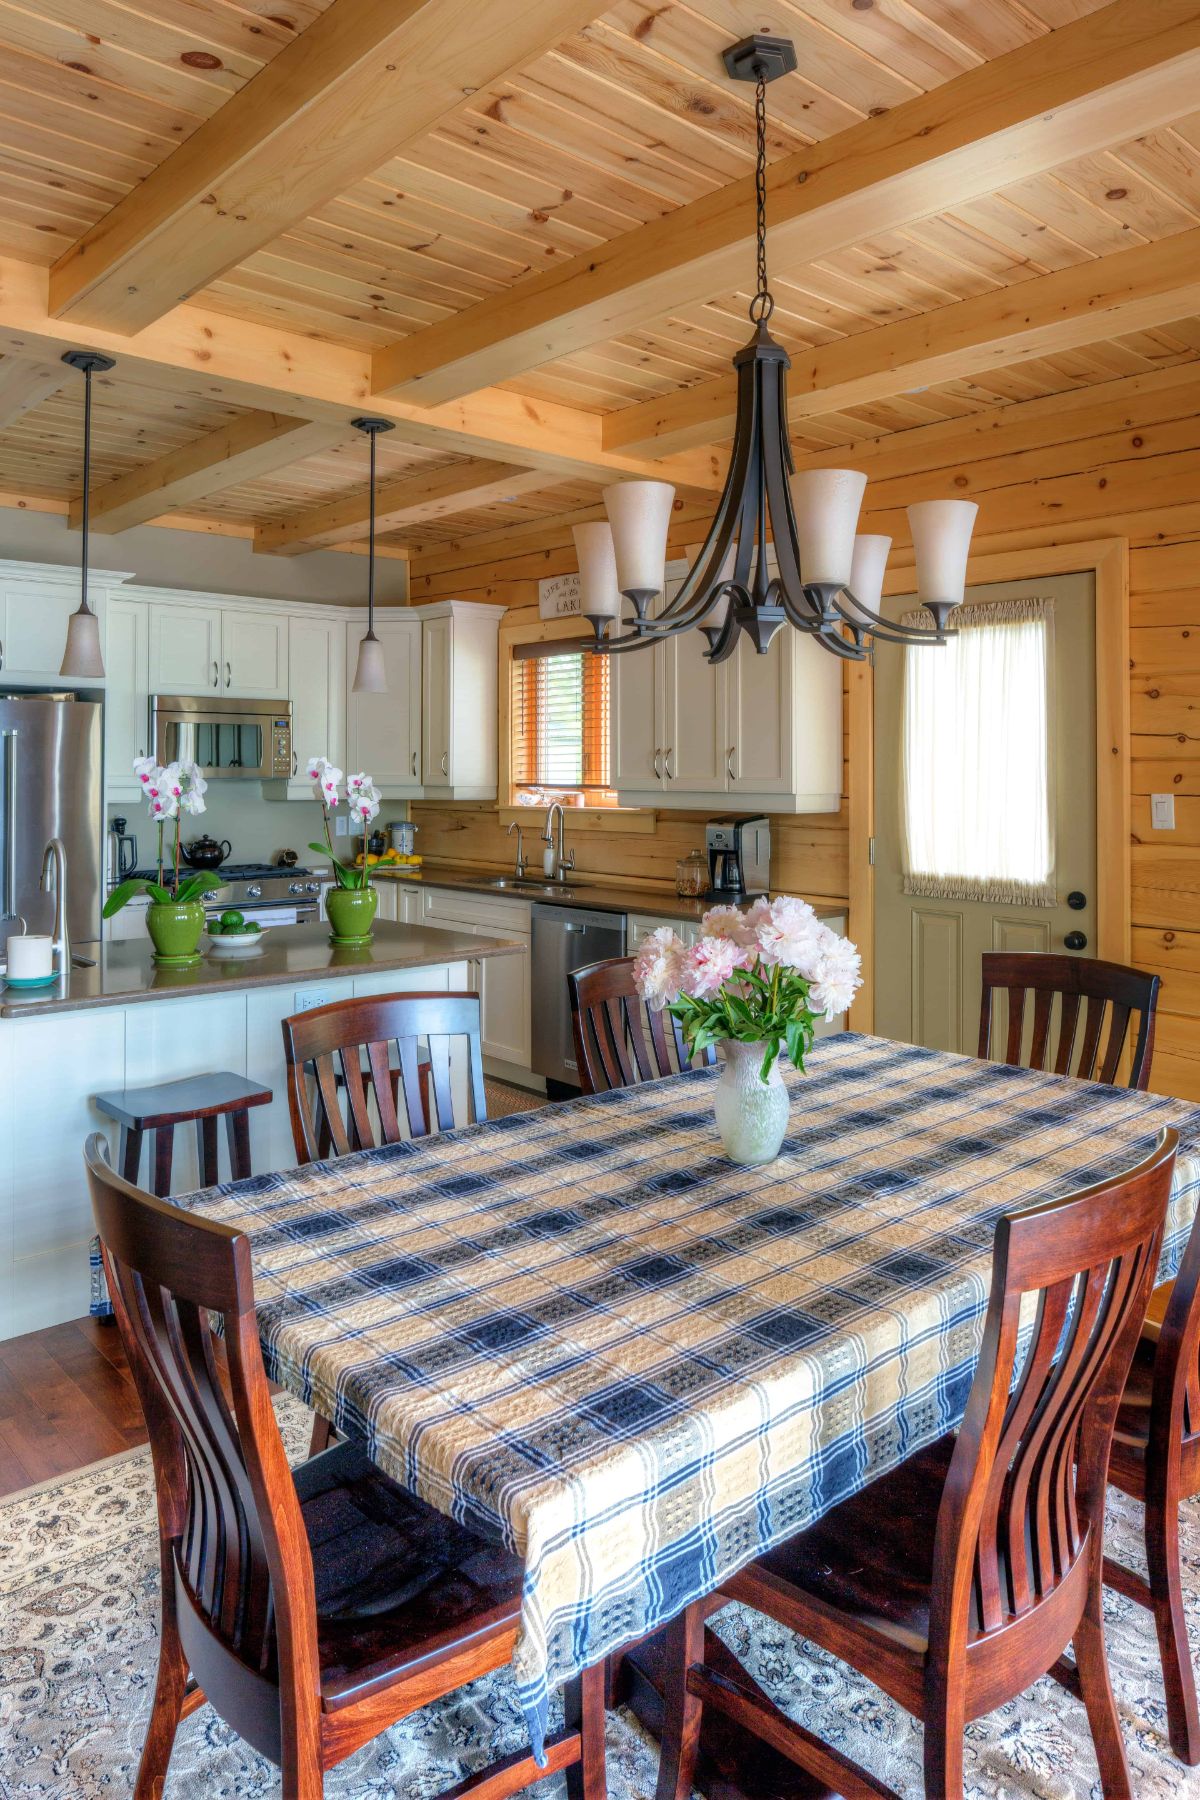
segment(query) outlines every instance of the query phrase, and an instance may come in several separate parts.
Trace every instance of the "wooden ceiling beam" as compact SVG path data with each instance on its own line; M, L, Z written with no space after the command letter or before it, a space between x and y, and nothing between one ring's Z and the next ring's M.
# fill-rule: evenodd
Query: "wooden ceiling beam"
M1195 0L1114 0L1111 5L967 72L887 112L775 162L767 173L772 266L795 269L837 249L933 214L1165 124L1194 109L1200 66L1200 4ZM626 332L676 309L747 289L753 269L754 180L750 175L379 350L374 359L374 389L435 406Z
M52 361L25 358L7 353L0 362L0 430L6 429L76 378L73 370L56 359Z
M1054 355L1127 333L1153 329L1200 311L1200 231L1200 227L1154 242L1135 246L839 340L795 356L788 379L789 422L857 407L1043 356ZM606 418L605 446L613 451L674 452L729 436L733 428L736 395L733 379L722 379L622 410Z
M540 55L587 24L595 11L589 0L489 0L485 7L458 0L333 0L333 4L60 257L52 276L52 310L60 317L129 334L139 331L374 170L461 105L465 96Z
M722 486L724 459L710 448L661 461L605 452L600 415L504 390L489 390L433 410L388 398L372 398L369 354L304 334L244 321L192 305L178 307L131 339L98 327L77 329L49 311L47 270L0 253L0 354L53 360L67 348L92 348L119 359L113 380L126 379L159 390L344 427L367 409L392 421L397 439L441 452L545 471L549 483L642 476L673 481L682 494L712 494Z
M426 520L441 518L488 505L551 485L545 473L480 461L410 475L378 486L376 501L376 529L379 536ZM365 482L355 491L290 518L258 527L254 544L255 553L282 555L300 554L366 537L369 531L369 489Z
M228 487L252 481L327 448L350 435L347 430L322 423L311 423L285 415L251 412L93 491L89 515L93 530L112 534L159 518ZM70 525L79 528L82 502L77 498L71 505Z

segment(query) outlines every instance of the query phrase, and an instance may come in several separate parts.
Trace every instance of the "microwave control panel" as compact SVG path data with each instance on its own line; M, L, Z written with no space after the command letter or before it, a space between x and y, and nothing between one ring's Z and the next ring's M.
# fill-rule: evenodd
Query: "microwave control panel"
M273 720L272 739L272 776L286 778L293 774L292 761L291 723L290 717L277 717Z

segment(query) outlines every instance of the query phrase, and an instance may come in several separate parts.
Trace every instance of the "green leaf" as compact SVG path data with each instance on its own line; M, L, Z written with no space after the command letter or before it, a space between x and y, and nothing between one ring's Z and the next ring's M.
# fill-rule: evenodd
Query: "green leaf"
M182 881L175 895L176 902L181 904L191 902L204 892L210 892L224 885L219 876L212 871L207 870L194 873Z
M808 1048L807 1035L803 1021L794 1017L788 1024L786 1030L786 1041L789 1056L796 1070L802 1070L804 1065L804 1057Z
M129 878L119 884L109 895L102 908L102 918L111 918L132 899L153 890L156 885L143 879Z
M760 1078L764 1083L768 1080L780 1051L780 1039L776 1036L765 1041L764 1048L764 1057L760 1072Z
M155 904L169 904L173 902L174 896L170 889L153 882L148 881L144 884L147 895Z

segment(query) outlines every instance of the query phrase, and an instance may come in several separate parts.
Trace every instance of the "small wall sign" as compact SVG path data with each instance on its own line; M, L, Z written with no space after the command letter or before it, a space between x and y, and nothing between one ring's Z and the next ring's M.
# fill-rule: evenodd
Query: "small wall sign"
M580 577L577 572L539 580L539 616L547 620L581 616L581 588Z

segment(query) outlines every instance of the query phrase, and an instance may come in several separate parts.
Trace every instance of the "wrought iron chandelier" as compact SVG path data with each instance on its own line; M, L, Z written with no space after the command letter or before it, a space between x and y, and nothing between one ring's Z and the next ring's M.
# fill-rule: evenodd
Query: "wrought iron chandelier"
M934 621L930 628L908 628L883 618L878 610L891 538L855 534L867 477L858 471L837 469L795 471L787 426L786 378L791 358L766 329L775 305L768 284L766 250L766 86L798 66L791 40L755 34L724 52L725 68L734 79L755 82L757 139L756 184L757 287L748 309L755 333L733 360L737 375L736 421L726 483L705 542L672 600L653 617L649 608L664 589L667 536L675 489L665 482L631 480L603 490L607 519L573 527L581 575L581 611L593 627L597 652L627 652L697 626L709 640L708 661L729 658L744 632L762 655L784 622L815 638L828 652L853 661L870 656L872 643L944 644L948 618L963 601L967 558L977 505L963 500L930 500L908 506L919 600ZM622 596L634 607L629 632L621 633Z

